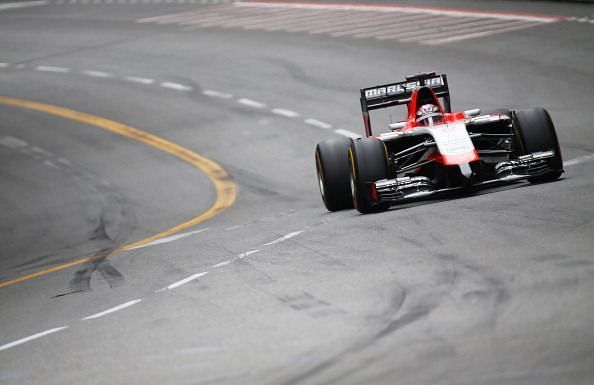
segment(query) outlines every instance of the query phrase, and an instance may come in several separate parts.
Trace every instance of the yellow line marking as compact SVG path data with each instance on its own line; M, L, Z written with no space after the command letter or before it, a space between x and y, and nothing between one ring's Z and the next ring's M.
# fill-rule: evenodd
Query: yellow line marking
M233 204L237 195L237 188L227 172L217 163L181 146L154 135L133 127L107 119L65 108L37 102L8 97L0 96L0 104L18 107L42 112L101 128L142 143L170 154L198 168L208 176L216 188L217 198L213 205L207 210L189 220L141 240L121 246L109 254L113 254L133 248L179 232L213 217ZM86 257L6 281L0 283L0 288L82 264L98 257Z

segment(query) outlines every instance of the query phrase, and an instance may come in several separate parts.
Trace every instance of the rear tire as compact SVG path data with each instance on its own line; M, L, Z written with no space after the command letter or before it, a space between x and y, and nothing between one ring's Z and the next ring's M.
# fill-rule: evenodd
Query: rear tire
M345 138L332 139L321 142L317 145L315 153L317 173L321 196L325 206L330 211L336 211L353 207L350 186L348 153L350 145L350 140Z
M350 173L350 180L351 194L353 198L353 204L358 211L362 213L369 213L383 211L390 206L386 203L380 203L372 199L370 185L380 179L385 179L389 177L389 172L387 150L384 144L381 140L375 138L353 139L349 151Z
M536 183L551 181L559 178L563 171L563 165L561 152L554 125L547 111L543 108L531 108L533 109L520 110L516 111L513 123L520 140L522 154L528 154L537 152L554 150L555 155L550 161L551 170L545 174L529 178L529 182Z

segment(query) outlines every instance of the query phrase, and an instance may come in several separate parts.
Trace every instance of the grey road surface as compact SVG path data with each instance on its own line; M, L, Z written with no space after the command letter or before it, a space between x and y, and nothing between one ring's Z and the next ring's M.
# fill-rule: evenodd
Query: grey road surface
M320 23L290 33L274 22L275 10L244 11L216 1L52 0L13 7L0 6L0 97L0 145L0 384L360 384L585 385L594 382L594 172L594 65L594 7L556 2L463 1L439 2L441 8L490 10L500 14L562 16L553 22L514 21L494 33L477 34L476 26L492 22L484 16L462 16L471 29L463 35L442 14L429 18L443 27L440 33L460 39L440 44L354 36L338 19L328 23L329 30L314 32ZM409 73L432 70L448 73L454 109L542 106L549 110L556 125L566 166L560 181L538 185L518 183L459 197L396 206L381 214L361 215L354 211L326 212L319 196L312 153L319 140L362 132L358 88L399 80ZM76 118L76 111L134 127L216 162L229 174L238 191L233 205L207 220L139 248L123 251L119 248L179 225L208 210L219 196L211 176L179 157ZM6 102L6 97L56 106L45 112ZM307 22L310 15L293 10L294 29ZM56 116L56 107L73 110L69 116ZM433 8L437 2L423 1L416 4Z

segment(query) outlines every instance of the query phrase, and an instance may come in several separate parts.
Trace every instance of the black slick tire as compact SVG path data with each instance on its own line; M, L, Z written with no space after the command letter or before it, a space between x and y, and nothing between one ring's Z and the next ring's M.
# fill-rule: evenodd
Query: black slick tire
M348 153L350 144L350 140L345 138L338 138L324 141L319 143L316 148L315 154L317 174L320 191L325 207L330 211L336 211L351 208L353 207L352 202L349 177L349 168Z
M514 126L519 137L520 141L522 154L528 154L537 152L554 150L554 157L550 161L551 170L545 174L529 178L529 182L536 183L551 181L559 178L563 171L563 165L561 152L555 128L548 112L542 107L516 111L514 115Z
M353 204L358 211L365 214L387 210L390 204L377 202L372 199L370 184L389 177L389 171L387 153L386 147L381 140L374 138L363 138L352 141L349 151L351 196L353 196Z

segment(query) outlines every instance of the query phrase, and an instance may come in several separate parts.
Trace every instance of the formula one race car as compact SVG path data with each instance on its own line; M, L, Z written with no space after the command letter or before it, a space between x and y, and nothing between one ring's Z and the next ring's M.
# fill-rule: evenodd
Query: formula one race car
M318 144L315 153L317 172L322 198L327 209L333 211L354 207L363 214L385 210L392 204L445 192L489 185L493 183L525 179L533 183L549 181L559 178L563 171L561 152L554 126L548 112L542 108L519 110L504 109L484 114L478 109L451 113L447 75L431 72L409 76L402 82L361 89L361 102L366 138L352 139L343 138L326 140ZM370 111L399 105L407 105L407 120L389 124L385 133L372 135Z

